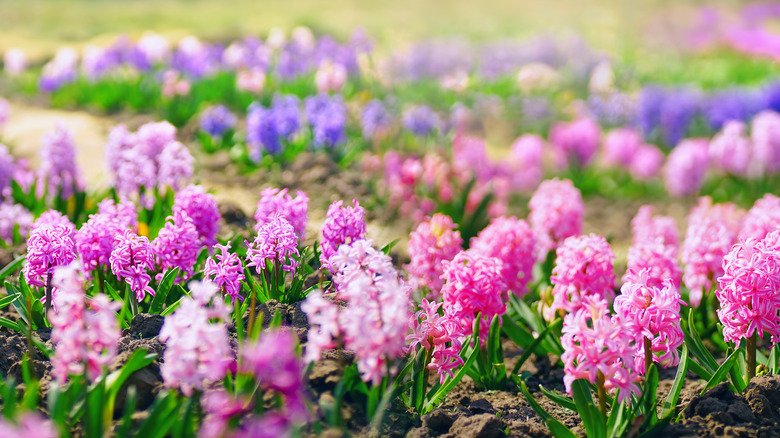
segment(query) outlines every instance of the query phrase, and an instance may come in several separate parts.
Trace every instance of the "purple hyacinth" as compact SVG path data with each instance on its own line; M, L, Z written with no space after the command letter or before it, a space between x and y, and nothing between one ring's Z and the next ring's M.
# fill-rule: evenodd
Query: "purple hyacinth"
M33 216L24 206L17 204L0 203L0 240L4 240L7 244L13 244L14 230L18 225L19 236L22 240L27 236L34 220Z
M326 94L320 94L320 95L307 97L305 101L306 117L312 129L313 135L313 143L315 147L322 147L326 146L331 147L339 146L346 141L346 128L347 108L343 101L342 97L337 95L332 97Z
M201 115L199 125L201 131L215 138L220 138L229 130L234 128L237 120L235 115L226 107L222 105L208 107Z
M280 134L277 129L272 110L264 107L254 102L249 108L246 121L247 135L246 134L247 144L250 149L249 154L251 159L255 161L259 161L261 157L261 151L272 154L276 154L281 151Z
M197 230L201 244L210 247L217 243L216 235L218 233L221 216L218 205L213 195L207 192L200 185L190 185L177 193L174 198L173 215L184 213L191 219Z
M27 244L27 254L23 273L28 285L40 287L49 287L51 279L56 267L68 265L76 259L75 245L71 237L72 230L64 225L43 225L31 232Z
M138 301L142 301L146 294L154 295L155 291L149 286L151 278L147 271L154 269L154 251L147 237L138 235L127 229L115 236L114 248L110 256L109 261L113 273L130 285L131 290L135 293Z
M373 99L364 106L361 112L361 123L363 135L365 139L372 139L379 134L388 130L392 120L391 116L383 103L379 100Z
M248 248L247 257L247 267L254 267L261 276L267 261L273 263L277 261L284 270L293 273L298 266L300 254L298 250L298 240L293 227L288 220L275 212L259 230L252 243L244 241Z
M243 266L237 254L229 252L231 245L228 241L226 245L218 245L213 246L221 252L208 259L205 263L203 272L205 277L210 279L227 295L231 297L231 300L234 304L236 299L243 301L244 298L240 295L241 287L241 282L245 277L243 271Z
M308 206L309 198L303 191L297 191L294 199L289 194L286 188L281 190L269 187L261 192L261 198L258 202L257 209L254 216L256 222L255 230L259 230L270 218L276 212L289 221L299 239L304 238L308 219Z
M177 191L189 183L193 174L194 159L185 145L177 141L167 143L157 158L159 171L158 176L158 182L159 186L168 186Z
M201 247L198 232L190 217L184 211L167 218L165 225L151 244L155 254L161 273L157 276L159 281L162 277L162 273L170 269L179 268L182 277L175 282L191 276Z
M337 251L339 246L346 243L351 243L365 238L366 229L365 216L365 210L359 206L358 201L354 200L354 205L350 207L343 207L343 201L339 200L331 204L327 212L325 224L322 229L323 238L321 242L322 251L320 259L322 266L333 272L333 268L330 263L330 259Z
M112 220L115 221L120 228L135 228L138 223L138 216L135 209L135 205L131 202L123 198L118 204L112 199L106 198L98 204L98 213L106 215Z
M0 197L10 195L10 188L15 168L14 158L13 157L6 146L0 143ZM0 128L3 126L0 122Z
M403 112L402 119L402 124L408 131L417 136L423 137L429 135L434 131L441 128L441 121L438 115L430 108L423 105L408 108Z
M69 198L73 193L83 191L84 187L81 171L76 162L76 146L71 132L63 124L58 124L55 130L44 135L42 141L43 145L39 153L41 160L39 175L40 180L38 190L39 195L43 194L44 190L48 190L49 197L60 195L63 199ZM40 184L45 181L46 187Z

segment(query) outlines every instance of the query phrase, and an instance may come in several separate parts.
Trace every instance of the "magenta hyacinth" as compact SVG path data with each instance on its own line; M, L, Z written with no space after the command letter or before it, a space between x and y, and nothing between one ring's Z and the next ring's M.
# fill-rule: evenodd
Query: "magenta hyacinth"
M756 170L762 174L773 174L780 171L780 114L773 111L763 111L755 116L751 122L751 137L753 144L753 161L756 165Z
M41 197L46 190L49 197L61 196L64 200L68 198L74 193L84 191L84 182L81 174L81 170L76 163L76 146L71 132L63 124L58 124L55 130L44 135L41 148L39 154L41 161L39 172L39 182L38 193ZM44 181L46 186L40 185Z
M722 266L723 257L730 251L732 246L736 241L742 223L743 212L734 205L729 203L713 205L710 198L705 197L699 199L698 205L693 208L688 219L688 227L683 245L681 249L681 259L684 266L683 282L690 291L689 302L694 307L698 307L704 293L711 288L717 278L723 275Z
M437 213L430 218L420 223L416 229L411 232L408 247L411 262L404 267L415 288L426 287L430 292L429 297L433 299L439 296L443 282L441 278L443 271L442 261L453 259L455 255L461 251L463 241L459 231L455 230L456 226L450 217L441 213Z
M71 231L66 225L43 225L31 232L27 244L27 253L25 265L23 271L27 283L32 286L43 287L48 287L50 279L56 267L68 265L76 259L75 245L71 237Z
M136 228L138 223L138 217L135 205L128 200L124 199L117 203L112 199L106 198L98 204L98 213L105 215L110 219L115 222L119 229L132 228Z
M127 283L135 294L138 302L142 301L147 294L154 295L155 291L148 285L151 280L148 270L154 270L154 251L147 237L135 234L129 228L115 235L114 248L111 253L109 260L112 272Z
M219 252L205 262L203 273L205 277L211 279L220 289L225 294L231 297L232 304L235 304L236 299L243 301L244 298L240 295L241 287L241 282L245 277L242 264L237 254L229 252L231 245L228 241L226 245L222 245L218 244L214 246Z
M657 147L651 144L643 144L636 152L630 165L629 169L634 179L642 181L658 177L660 175L665 159L664 153Z
M487 338L490 324L494 316L502 316L506 310L506 302L508 298L507 287L503 280L502 261L496 258L473 254L468 251L462 251L451 260L443 262L444 271L442 277L445 281L442 291L444 312L450 314L464 327L471 328L478 313L483 317L480 324L480 339L484 342Z
M191 218L185 212L181 211L179 213L167 218L165 225L160 231L158 235L151 243L158 264L161 272L157 276L157 280L161 279L164 272L177 267L180 271L180 277L176 279L176 283L192 275L201 246L198 232Z
M588 296L577 310L564 316L561 341L564 351L561 358L564 364L564 383L568 393L572 395L572 385L576 379L585 379L594 384L598 383L599 374L603 375L605 388L609 390L619 390L619 402L630 402L632 395L639 395L638 377L633 368L636 351L635 340L629 327L619 316L610 314L607 302L602 298L595 296Z
M74 239L77 252L83 264L88 276L90 271L108 266L110 257L114 247L114 243L115 235L120 232L120 229L115 221L107 215L98 213L90 216L87 222L83 224L76 234Z
M738 242L723 259L723 275L718 278L719 287L716 291L716 295L720 302L720 308L717 313L724 328L723 333L725 341L739 343L742 338L748 339L755 334L762 338L765 333L771 334L773 344L780 342L780 230L771 233L761 240L752 238Z
M464 364L463 359L459 356L462 345L462 340L469 334L457 319L449 313L439 314L439 308L444 304L440 302L434 302L423 299L419 309L411 320L412 333L406 337L410 341L409 348L413 349L418 345L430 351L432 348L431 362L427 365L430 370L436 371L442 384L447 377L452 377L454 369Z
M90 380L95 381L113 360L117 353L117 349L121 333L115 315L122 303L111 301L106 295L98 294L87 302L78 262L64 267L60 267L55 270L53 281L58 291L54 301L54 310L49 311L49 319L52 325L51 340L55 347L55 353L52 359L52 373L59 383L64 383L70 375L87 375Z
M508 158L508 170L511 186L514 190L526 192L535 189L542 180L544 172L543 164L544 152L546 148L546 143L540 136L533 134L525 134L517 139L512 145L510 154Z
M677 261L677 251L675 247L665 245L659 242L646 242L632 245L628 250L627 265L627 271L623 278L623 282L638 282L637 278L641 272L646 271L647 278L645 283L649 286L659 288L667 281L671 282L675 288L679 289L681 282L683 271Z
M33 223L30 229L31 232L43 225L47 225L51 226L56 225L62 225L66 227L70 230L70 236L72 240L75 237L76 227L67 217L57 210L47 210L40 215Z
M18 226L19 236L22 240L27 236L34 220L33 216L24 206L17 204L0 203L0 238L10 245L13 241L14 233L14 229Z
M535 249L535 240L532 229L524 220L520 220L515 217L500 217L495 219L472 240L470 249L472 253L489 257L494 257L502 261L502 272L504 282L509 290L517 296L521 297L529 292L527 285L532 278L532 272L535 261L534 253Z
M581 119L568 123L559 122L554 124L550 132L550 143L553 148L555 163L558 168L563 168L567 166L584 167L589 163L595 154L600 143L601 131L599 125L589 118L581 118Z
M296 191L296 197L294 198L288 194L288 189L266 188L261 194L254 217L256 222L255 229L258 230L268 221L273 212L277 212L290 222L300 240L305 237L306 226L308 221L308 206L309 198L303 191Z
M259 230L253 242L244 241L248 248L247 257L248 262L246 267L254 267L260 276L266 267L266 261L271 263L278 262L283 270L293 273L298 266L300 254L297 247L298 241L292 225L281 215L275 213L269 219Z
M216 236L218 232L221 216L218 205L213 195L204 191L203 187L196 185L190 185L175 194L174 200L173 211L174 216L183 212L191 219L197 230L201 244L210 248L218 242Z
M553 301L549 308L544 308L544 316L549 320L553 320L558 313L569 314L581 308L587 299L611 301L614 297L615 277L613 263L615 256L606 240L601 236L594 234L567 238L556 252L556 263L551 276Z
M636 130L629 128L620 128L609 132L605 137L603 148L603 159L605 164L627 168L631 165L634 156L643 143L641 136Z
M642 270L636 277L624 284L621 288L621 294L616 297L614 303L615 312L624 321L634 338L637 347L634 366L642 374L644 373L645 349L645 339L649 339L651 343L651 353L654 361L665 367L674 366L679 362L679 355L677 349L683 342L684 338L680 323L680 307L682 302L678 286L667 280L660 286L651 285L649 281L649 274L648 270Z
M763 198L756 200L753 207L745 215L743 224L739 234L739 239L750 239L748 238L762 239L771 232L780 228L780 198L768 192Z
M173 313L165 318L159 337L166 347L160 369L165 386L171 388L179 388L184 395L192 396L194 390L203 390L206 383L222 379L231 365L235 363L235 358L231 348L226 322L230 319L230 308L225 305L218 288L214 283L206 281L189 283L191 296L182 300L180 305Z
M556 178L542 182L529 202L530 213L529 221L536 237L537 245L537 259L544 259L549 251L555 250L562 241L571 236L579 235L583 229L585 207L579 190L568 180L559 180Z
M666 189L673 196L678 197L695 194L699 191L704 181L704 178L708 169L709 158L708 153L708 140L697 138L684 140L672 150L668 157L664 172L664 177Z
M343 207L343 201L337 201L331 204L327 212L325 223L322 229L322 236L321 247L322 251L320 260L323 266L332 272L334 271L333 267L329 264L330 257L335 254L339 246L346 243L348 244L364 238L366 233L365 210L359 205L357 200L354 200L354 205L350 207Z

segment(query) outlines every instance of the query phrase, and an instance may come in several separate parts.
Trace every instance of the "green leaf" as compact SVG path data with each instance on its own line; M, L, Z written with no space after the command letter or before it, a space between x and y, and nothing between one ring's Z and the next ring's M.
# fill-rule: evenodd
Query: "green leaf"
M640 405L641 409L640 413L644 415L643 429L653 425L657 420L656 406L658 381L659 379L658 370L656 365L652 364L647 372L645 379L645 385L642 392L641 401Z
M149 313L156 314L160 313L171 288L173 285L176 278L179 274L179 268L174 268L172 269L168 269L164 274L158 285L154 298L153 298L149 309Z
M389 256L392 250L397 244L400 240L401 239L396 239L389 242L383 246L380 250L380 251Z
M26 331L22 329L20 325L16 322L3 317L0 317L0 326L2 326L18 332L22 332L22 333L26 332Z
M430 411L459 383L466 374L467 370L469 370L480 353L478 348L470 347L470 351L464 364L460 370L452 377L448 377L442 385L438 388L434 394L429 396L428 399L423 406L423 411L419 413L422 415ZM464 347L471 343L471 340L467 339Z
M689 311L687 322L687 325L683 323L683 330L686 344L689 346L690 352L711 375L717 371L718 367L717 362L709 351L704 345L695 326L693 315L694 311Z
M589 438L606 438L606 432L605 421L599 409L595 404L592 397L590 386L586 380L579 379L572 383L572 389L574 400L586 431Z
M704 380L708 380L712 378L712 374L702 367L699 363L689 358L688 366L689 370L697 375Z
M563 322L560 318L555 321L542 332L525 350L521 356L518 360L513 369L512 374L516 375L523 364L537 348L548 336L551 332L559 330Z
M688 368L689 360L689 353L686 344L683 344L682 352L674 381L662 409L661 415L661 419L670 418L674 415L679 396L684 384Z
M539 416L544 419L551 433L557 438L574 438L577 436L548 413L544 409L533 397L530 392L525 381L520 381L520 389L528 403Z
M182 297L174 303L165 308L160 314L160 315L164 317L171 314L178 308L182 301L186 297Z
M25 259L25 255L20 255L10 263L0 270L0 282L2 282L10 275L14 273L17 269L21 267Z
M735 351L736 355L734 366L729 370L729 375L731 382L736 389L738 393L742 393L746 388L748 383L745 379L745 374L744 369L742 369L741 365L745 365L745 350L741 348L737 348Z
M173 426L180 418L174 413L178 411L179 402L174 393L168 393L164 395L160 393L149 410L150 413L146 420L141 424L136 434L137 437L152 438L161 438L165 437Z
M628 408L626 403L620 403L612 408L607 421L607 426L608 436L614 437L623 435L628 425L630 420L634 418L633 412Z
M737 351L733 351L728 357L713 374L711 378L707 382L707 383L700 393L700 395L710 389L714 387L718 384L726 380L726 376L734 364L735 360L737 356Z
M548 398L555 403L559 405L564 408L568 409L575 412L577 411L577 407L574 401L573 401L567 397L558 394L545 388L541 385L539 385L541 392Z

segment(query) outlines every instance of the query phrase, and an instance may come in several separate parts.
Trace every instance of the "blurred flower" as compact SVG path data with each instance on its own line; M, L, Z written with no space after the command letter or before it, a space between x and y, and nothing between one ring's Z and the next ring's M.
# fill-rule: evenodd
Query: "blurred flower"
M759 173L763 173L772 174L780 171L780 114L773 111L764 111L754 117L751 124L751 137L753 144L753 155L754 165Z
M36 412L28 412L20 415L15 423L0 417L0 436L11 438L22 438L26 437L47 438L55 438L59 436L59 432L50 419L47 419Z
M537 247L537 260L542 260L546 257L548 252L557 248L560 242L571 236L575 236L581 233L584 221L584 213L585 207L579 190L568 180L559 180L555 178L541 183L529 202L530 213L529 221L536 237Z
M739 239L745 240L751 238L760 240L773 231L780 229L780 198L770 193L755 201L754 206L746 213L739 235Z
M27 56L23 50L16 48L11 48L6 51L3 58L3 62L5 73L11 76L21 75L27 68Z
M731 121L725 123L722 129L711 141L709 145L709 153L710 163L721 170L727 172L740 176L747 176L751 160L752 150L751 142L745 134L745 124L739 121Z
M662 151L655 146L650 144L644 144L637 149L632 159L630 166L630 170L633 177L638 180L646 180L657 177L660 173L664 164L665 156Z
M642 145L642 141L641 137L634 129L628 128L621 128L610 131L605 137L603 151L604 164L621 166L625 168L629 167L634 159L635 155Z
M301 240L305 237L306 228L308 220L308 205L309 199L305 192L298 190L294 199L288 193L288 188L280 189L270 187L261 191L261 197L258 203L254 218L256 222L255 230L259 230L265 223L267 223L273 214L277 213L286 219L292 225L298 239Z
M408 108L403 112L402 121L403 125L408 131L417 136L423 137L429 135L436 130L440 128L441 122L439 116L428 107L423 105Z
M519 69L517 76L517 83L520 90L524 93L530 93L536 91L548 91L553 89L559 85L562 81L561 75L553 68L546 64L538 62L532 62Z
M564 168L568 166L584 167L589 163L596 152L600 143L601 131L600 127L592 120L587 118L581 118L581 119L568 123L559 122L554 124L550 132L550 143L553 147L555 163L558 168Z
M667 191L673 196L678 197L695 194L699 191L703 183L708 167L708 141L705 139L687 139L680 143L669 155L664 171L664 180Z
M540 136L533 134L526 134L516 139L512 145L509 157L506 160L508 177L513 190L526 192L536 188L542 180L544 171L543 166L544 151L546 147L545 141Z
M236 75L236 90L243 91L255 94L259 94L265 88L266 80L265 72L259 68L251 68L253 69L239 70Z
M532 279L533 275L532 271L535 263L535 240L533 232L527 223L514 217L499 217L492 220L490 224L471 240L470 251L475 254L499 259L502 263L502 276L507 288L518 297L522 297L529 292L527 285Z
M432 299L438 298L443 284L442 276L443 270L442 261L447 260L452 260L456 254L462 250L462 239L459 231L455 230L456 226L450 217L438 212L430 218L420 223L415 230L411 232L408 247L410 263L404 267L415 288L424 287L431 292L427 295Z
M37 190L38 196L43 196L44 191L48 194L49 198L56 197L67 200L73 193L84 191L84 182L82 177L81 170L76 162L76 152L77 148L74 141L72 132L62 124L58 124L54 130L45 134L42 140L42 146L39 152L41 163L39 171L39 184Z
M27 236L34 219L31 213L23 206L19 204L0 203L0 239L4 240L9 245L13 243L14 229L18 227L19 236L22 240Z
M334 63L327 60L321 63L315 75L315 82L318 93L326 93L340 91L347 79L347 72L344 66L338 63Z
M199 125L201 131L209 135L214 138L220 138L228 131L234 128L236 123L236 116L230 112L228 108L222 105L208 107L201 115Z
M374 99L365 104L361 112L361 123L364 139L373 139L387 132L392 121L391 117L384 104L378 100Z
M326 94L320 94L316 96L310 96L305 99L305 105L306 117L311 127L313 135L313 143L315 147L320 147L327 146L332 148L343 144L346 140L346 107L341 96L335 96L331 97Z
M358 240L364 239L366 234L365 211L359 204L357 200L353 200L354 205L350 207L343 207L343 201L339 200L330 205L327 212L325 222L322 229L321 254L320 260L323 267L335 273L335 268L331 265L329 261L332 256L342 244L349 244Z
M162 82L162 87L161 92L163 97L172 98L176 96L185 96L189 94L191 90L191 85L190 81L182 77L178 71L170 69L172 70L167 70L163 73Z

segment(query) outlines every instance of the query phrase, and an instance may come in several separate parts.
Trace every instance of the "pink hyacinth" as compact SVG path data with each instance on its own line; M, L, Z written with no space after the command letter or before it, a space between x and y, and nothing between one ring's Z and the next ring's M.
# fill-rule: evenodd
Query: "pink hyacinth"
M194 159L185 145L177 141L173 141L165 145L158 157L158 175L157 180L160 187L168 186L177 191L186 186L192 178L193 172Z
M752 146L750 140L745 134L746 125L742 122L733 120L725 123L722 129L712 140L709 145L709 156L711 164L715 167L725 172L740 176L747 176L752 157Z
M676 146L669 155L664 171L664 178L667 191L673 196L678 197L695 194L698 192L702 185L708 168L709 157L708 156L708 139L696 138L698 139L686 139Z
M689 299L691 306L698 307L704 292L710 289L714 283L715 279L723 275L722 266L723 257L731 250L732 245L736 242L738 233L741 227L743 212L731 203L713 205L710 197L699 198L699 204L693 208L688 219L688 227L681 251L681 259L684 266L683 282L690 291Z
M651 287L660 288L667 281L671 281L674 287L679 289L683 271L677 261L677 249L671 246L667 246L660 242L647 242L632 245L628 250L627 265L627 271L623 278L623 282L638 282L637 278L641 272L646 272L647 277L646 284Z
M31 232L27 244L27 253L25 265L23 271L25 279L30 286L47 287L56 267L70 264L76 259L75 245L71 237L71 231L66 225L43 225Z
M0 203L0 238L10 245L13 241L14 234L14 230L17 225L20 238L24 239L28 234L34 220L33 216L24 206L17 204Z
M112 272L127 283L135 294L138 302L142 301L146 294L154 295L155 291L148 285L151 280L148 270L154 270L154 250L147 237L138 235L126 229L115 235L114 246L109 259Z
M120 229L115 221L107 215L98 213L90 216L87 222L83 224L76 234L74 239L77 252L89 276L89 271L108 266L110 257L114 247L114 239L116 234L120 232Z
M527 285L532 278L532 272L535 261L534 253L535 247L535 240L532 230L526 222L515 217L500 217L492 220L490 224L471 240L471 253L496 258L502 261L502 272L504 282L509 290L519 297L523 296L529 292Z
M455 230L456 226L448 215L437 213L419 225L410 235L408 250L411 259L409 264L404 267L415 287L426 287L430 292L429 297L435 298L439 296L443 282L441 278L443 271L442 261L451 259L462 250L462 239L459 231Z
M11 438L24 438L28 437L45 438L56 438L60 436L57 429L54 425L51 420L45 418L36 412L29 412L22 414L17 420L15 424L10 421L0 417L0 436Z
M217 243L216 235L219 229L219 224L221 217L218 205L212 194L206 192L201 186L195 185L190 185L175 194L174 200L173 211L174 216L183 212L191 219L198 233L201 244L210 247Z
M95 381L113 360L117 353L117 347L121 335L115 313L121 307L121 303L111 301L106 295L99 294L91 299L87 305L83 282L78 262L64 267L60 267L55 270L53 281L58 291L54 301L56 311L50 309L49 320L52 325L51 339L55 347L55 353L52 359L52 373L59 383L64 383L70 375L87 375L90 380Z
M340 246L338 250L331 258L329 262L334 269L333 281L338 291L342 291L358 276L366 275L372 278L378 278L384 281L398 281L398 275L390 258L382 252L375 250L370 240L358 240L349 245L345 244Z
M444 312L449 314L468 330L472 327L477 315L481 313L480 338L482 342L486 341L493 317L503 315L506 310L506 302L508 298L507 289L503 279L502 262L496 258L473 254L468 251L462 251L451 260L443 262L444 271L442 277L445 281L442 291Z
M661 150L654 145L648 144L644 144L635 152L629 168L631 174L635 179L644 181L649 179L656 178L661 172L665 160L665 156Z
M296 197L294 198L288 194L288 189L267 188L261 192L261 198L258 202L254 218L257 223L254 228L258 230L268 221L273 212L277 212L291 223L299 240L305 237L306 226L308 221L308 206L309 198L303 191L296 191Z
M544 316L551 321L559 312L568 313L575 312L581 308L587 299L611 301L614 297L615 277L613 262L615 256L606 240L601 236L593 234L567 238L556 252L556 263L551 276L553 301L549 308L544 308Z
M151 243L156 259L161 271L157 276L158 280L162 278L164 272L177 267L180 271L180 277L176 279L176 283L192 275L201 246L198 232L190 217L182 211L166 219L165 226L160 230L158 235Z
M106 198L98 204L98 213L105 215L116 224L119 229L134 228L138 225L138 217L135 205L128 200L124 199L117 203L112 199Z
M43 144L39 152L41 163L39 171L39 185L37 189L38 196L42 196L45 191L49 197L59 196L63 199L67 199L75 192L84 191L84 183L80 169L76 162L76 154L77 148L71 132L63 124L58 124L55 130L44 135L42 140Z
M300 307L307 316L310 328L308 332L306 348L304 359L306 363L320 360L322 352L326 350L336 348L337 344L335 340L340 338L341 334L341 329L339 325L339 312L340 310L339 305L325 298L320 290L315 290L310 293Z
M753 161L757 171L763 174L773 174L780 171L780 114L773 111L763 111L755 116L751 122L751 137L753 144Z
M603 160L606 165L618 166L628 168L631 164L636 153L642 145L642 139L638 132L631 128L620 128L609 132L605 137L603 148Z
M633 337L637 347L634 368L644 374L645 348L645 339L649 339L651 343L651 353L654 361L665 367L674 366L680 361L677 349L682 343L684 338L680 323L680 306L682 302L678 286L666 279L661 286L651 285L648 270L641 270L637 276L621 287L621 294L615 298L614 307L616 314L625 322Z
M200 402L203 409L204 417L198 432L198 438L222 438L227 436L230 428L230 421L234 418L238 418L251 411L253 407L253 401L247 400L243 397L234 398L234 396L227 393L224 389L220 388L216 390L205 392L202 396Z
M570 165L577 167L584 167L590 162L597 150L600 143L601 131L599 125L589 118L581 118L581 119L568 123L559 122L554 124L550 132L550 142L553 148L555 165L559 168L563 168Z
M469 333L464 328L457 319L448 313L440 316L439 309L444 303L438 302L433 302L423 299L419 309L411 319L412 334L406 337L410 343L408 348L412 349L418 345L430 351L432 348L431 362L427 365L428 369L438 372L442 384L447 377L452 377L454 369L464 364L463 360L460 356L462 341Z
M544 170L543 165L544 151L546 147L546 143L540 136L532 134L525 134L517 139L512 145L509 157L507 158L508 162L507 172L511 182L511 186L513 190L526 192L535 189L541 181L543 177Z
M182 300L180 306L170 315L165 318L159 337L166 347L160 369L165 386L171 388L179 388L184 395L193 396L193 390L203 390L206 383L220 380L224 377L229 367L236 361L231 348L226 322L230 319L230 308L225 305L217 287L214 283L205 281L189 283L191 296Z
M632 395L638 395L640 390L637 384L638 377L633 369L634 359L636 351L635 340L626 322L616 315L610 315L607 302L596 296L588 296L579 309L565 316L562 331L561 343L564 349L561 359L564 364L564 383L568 393L572 395L572 384L579 379L585 379L593 384L598 384L599 374L603 375L605 388L609 390L619 390L619 402L630 402Z
M359 205L357 200L354 200L354 205L350 207L343 207L343 201L337 201L331 204L327 212L325 224L323 225L322 232L323 238L321 242L321 247L322 251L320 259L322 266L333 272L334 270L329 263L329 259L337 250L340 245L344 244L348 244L364 238L366 233L365 210Z
M164 149L168 144L176 141L177 130L172 124L166 121L159 122L149 122L139 127L136 134L137 142L142 148L142 153L150 157L156 157L161 154Z
M220 289L225 294L231 297L231 301L235 304L236 299L243 301L244 298L240 295L241 287L241 282L245 277L242 264L237 254L229 252L231 245L228 241L226 245L222 245L218 244L214 246L217 250L221 252L208 259L205 263L203 272L205 277L211 279Z
M555 250L562 241L571 236L579 235L583 229L585 207L579 190L568 180L561 180L555 179L543 181L529 202L530 213L529 221L536 237L537 245L537 259L543 260L551 250Z
M715 293L720 302L720 308L717 313L724 327L723 333L725 341L739 343L742 338L748 339L755 334L762 338L765 333L771 334L773 344L779 343L780 337L780 231L773 231L762 240L754 239L743 240L736 244L723 259L723 275L718 278L719 289Z
M253 242L244 241L248 248L246 259L250 262L245 267L254 267L259 275L263 275L263 271L266 267L266 262L277 263L285 271L293 273L298 266L300 254L297 247L298 241L292 226L284 217L275 213L269 219L259 230Z
M780 228L780 198L772 194L766 194L763 198L756 200L753 207L745 215L743 224L739 234L739 239L750 239L748 238L762 239L771 232Z
M640 207L636 215L631 221L631 228L633 236L632 244L653 243L659 242L666 246L674 248L674 256L676 257L680 244L679 231L675 219L669 216L653 216L654 211L654 207L647 205Z
M76 227L67 217L57 210L47 210L40 215L33 223L30 229L31 232L44 225L52 226L55 225L64 225L70 232L69 236L72 240L75 237Z

